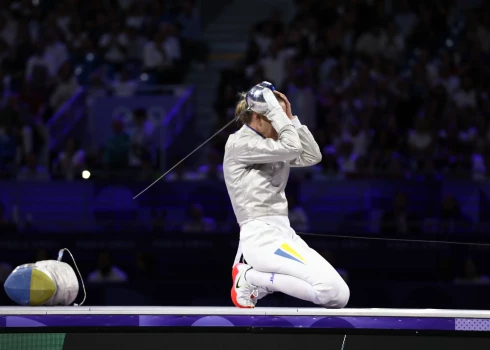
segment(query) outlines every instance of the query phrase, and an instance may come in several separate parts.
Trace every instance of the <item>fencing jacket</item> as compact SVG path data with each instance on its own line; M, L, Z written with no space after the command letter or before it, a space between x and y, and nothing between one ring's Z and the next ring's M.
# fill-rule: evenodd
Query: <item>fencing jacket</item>
M290 167L302 167L314 165L320 162L322 157L319 147L309 129L300 123L297 116L291 121L282 110L276 109L267 116L278 135L278 141L265 137L247 125L243 127L229 137L225 147L223 167L225 181L237 221L241 225L255 218L267 216L288 216L288 205L285 194L285 189L289 175Z

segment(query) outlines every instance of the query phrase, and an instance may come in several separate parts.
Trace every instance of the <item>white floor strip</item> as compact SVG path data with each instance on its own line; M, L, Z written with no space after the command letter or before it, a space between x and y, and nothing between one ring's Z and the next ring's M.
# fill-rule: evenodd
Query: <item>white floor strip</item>
M115 306L99 307L85 307L71 306L69 307L0 307L0 316L13 315L132 315L224 315L289 316L309 316L313 317L317 316L348 317L410 317L467 318L490 319L490 311L480 310L451 310L429 309L353 309L349 308L337 310L318 308L270 308L238 309L234 307L119 307Z

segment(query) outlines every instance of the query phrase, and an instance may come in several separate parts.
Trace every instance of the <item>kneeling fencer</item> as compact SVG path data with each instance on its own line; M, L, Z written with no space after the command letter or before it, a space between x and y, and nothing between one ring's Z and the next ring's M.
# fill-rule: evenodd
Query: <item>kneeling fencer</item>
M289 177L290 167L303 167L315 165L321 161L322 156L319 147L309 129L300 123L299 119L291 114L291 106L285 95L275 90L271 83L263 82L244 94L236 107L235 116L244 124L237 132L231 135L226 143L224 161L224 175L227 188L237 220L240 226L240 243L232 271L233 284L231 292L233 303L240 308L254 308L259 299L273 292L279 292L329 308L342 308L347 304L350 294L348 286L334 268L319 254L305 243L290 226L288 215L288 205L285 194L285 188Z

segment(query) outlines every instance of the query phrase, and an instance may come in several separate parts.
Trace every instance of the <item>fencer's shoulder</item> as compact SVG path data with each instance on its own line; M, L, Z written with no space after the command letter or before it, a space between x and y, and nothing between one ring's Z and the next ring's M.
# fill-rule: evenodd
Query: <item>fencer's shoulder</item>
M242 145L245 145L249 143L252 139L256 137L255 133L251 133L247 127L245 126L244 126L237 131L229 136L227 142L227 147L230 148Z

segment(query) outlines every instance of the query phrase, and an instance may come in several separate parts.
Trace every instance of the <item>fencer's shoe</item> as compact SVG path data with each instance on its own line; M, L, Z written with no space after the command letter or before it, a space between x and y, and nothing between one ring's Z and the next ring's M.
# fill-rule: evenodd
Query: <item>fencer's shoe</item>
M245 278L245 273L252 268L248 265L241 263L234 265L232 274L233 284L231 291L231 297L234 304L236 306L239 308L254 308L257 302L259 292L258 287L254 286L247 282Z

